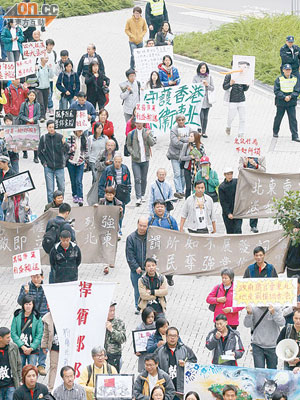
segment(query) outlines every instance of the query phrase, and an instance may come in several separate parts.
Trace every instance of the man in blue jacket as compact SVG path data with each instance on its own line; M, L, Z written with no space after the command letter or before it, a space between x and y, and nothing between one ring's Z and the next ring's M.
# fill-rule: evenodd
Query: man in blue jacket
M93 104L86 100L87 98L86 94L84 92L80 91L77 96L77 100L72 103L70 107L70 109L75 109L73 110L80 111L87 110L88 118L89 122L92 123L95 121L96 115L96 111L93 105Z
M273 265L266 262L265 261L265 249L261 246L256 246L253 251L255 262L255 263L248 266L244 273L243 279L244 278L277 278L278 276L276 270Z

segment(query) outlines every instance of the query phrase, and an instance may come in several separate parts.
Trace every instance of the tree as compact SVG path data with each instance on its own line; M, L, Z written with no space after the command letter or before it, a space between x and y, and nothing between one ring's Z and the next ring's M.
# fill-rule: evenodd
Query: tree
M291 240L293 246L300 244L300 191L288 191L286 195L280 199L273 198L274 204L274 208L276 211L274 218L274 223L277 224L277 223L281 224L285 232L285 236L289 236Z

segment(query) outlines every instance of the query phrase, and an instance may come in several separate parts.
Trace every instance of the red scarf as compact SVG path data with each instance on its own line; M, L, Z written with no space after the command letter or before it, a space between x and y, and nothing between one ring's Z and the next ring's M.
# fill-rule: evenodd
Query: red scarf
M20 208L21 195L18 195L14 196L14 204L15 218L16 222L20 222L19 219L19 206Z

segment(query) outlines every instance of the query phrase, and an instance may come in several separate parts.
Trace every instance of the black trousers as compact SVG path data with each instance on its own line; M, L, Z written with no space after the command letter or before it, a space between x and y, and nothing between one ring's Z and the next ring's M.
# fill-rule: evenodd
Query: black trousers
M186 185L185 194L185 199L187 199L191 194L191 171L186 169L184 169L184 176Z
M120 372L120 366L121 354L107 354L107 363L115 367L118 373Z
M241 234L242 232L242 219L229 219L227 215L223 214L222 215L223 219L226 229L226 233L229 234Z
M164 20L163 14L158 16L152 16L151 21L152 27L153 25L153 31L149 30L149 39L154 39L156 35L156 33L160 30L162 23Z
M257 228L258 220L259 219L250 219L249 223L251 228Z
M292 139L294 139L298 138L298 129L296 115L296 106L288 106L290 107L284 106L277 106L277 110L274 121L273 128L273 133L278 134L280 127L282 119L286 111L288 115L289 124L290 130L292 134Z
M47 110L48 104L49 88L45 89L36 89L37 99L37 100L40 104L41 108L41 118L45 119Z
M202 133L205 134L206 132L207 127L208 119L209 108L202 108L200 114L200 119L201 123Z

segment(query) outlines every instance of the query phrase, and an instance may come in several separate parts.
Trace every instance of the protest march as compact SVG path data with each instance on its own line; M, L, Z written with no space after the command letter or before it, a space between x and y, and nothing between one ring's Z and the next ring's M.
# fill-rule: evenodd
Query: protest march
M297 99L300 93L300 49L295 43L294 32L282 37L283 50L277 49L282 59L267 101L256 89L254 55L231 52L231 69L226 69L205 63L205 53L197 62L179 58L174 49L178 28L174 30L167 0L150 0L123 11L95 16L99 29L87 23L91 15L70 20L54 19L58 12L51 4L51 23L38 21L42 14L27 16L24 10L36 9L37 3L20 3L6 10L0 5L0 286L0 400L103 400L107 399L148 400L300 400L300 176L296 162L298 155ZM260 130L252 128L264 103L269 107ZM110 44L104 44L104 28L108 39Z

